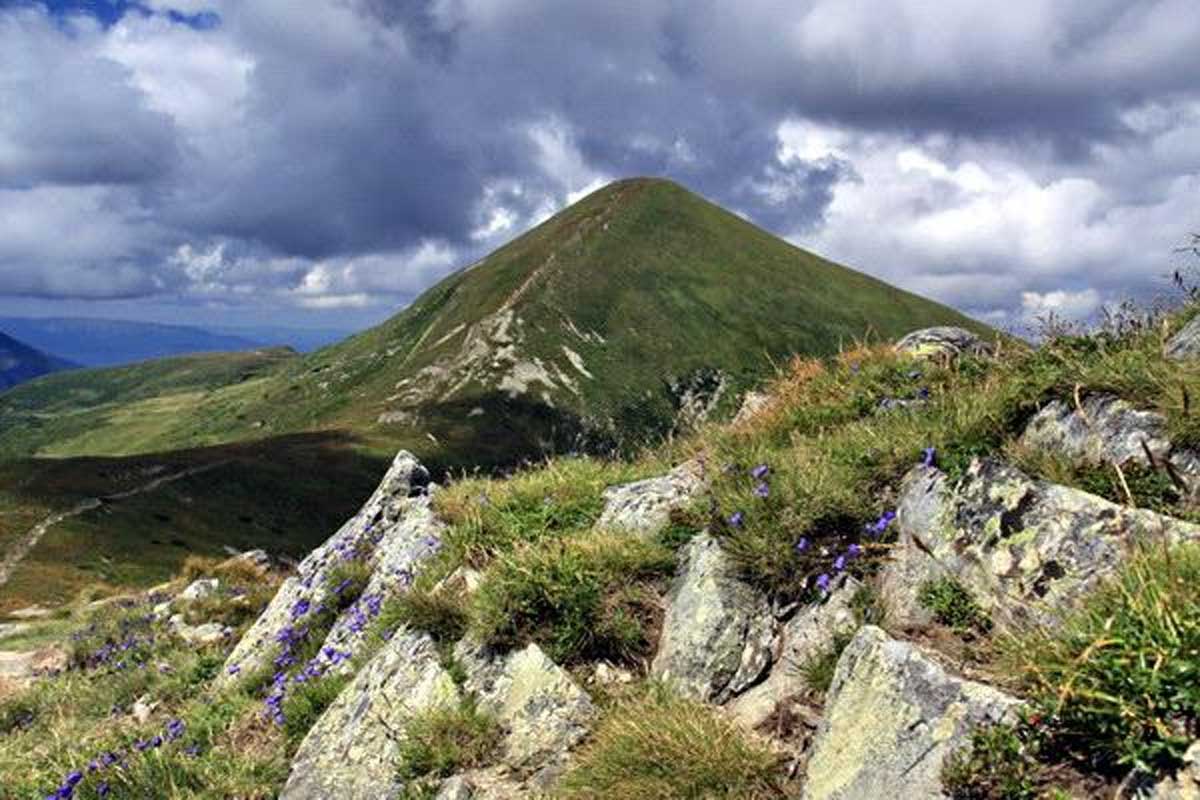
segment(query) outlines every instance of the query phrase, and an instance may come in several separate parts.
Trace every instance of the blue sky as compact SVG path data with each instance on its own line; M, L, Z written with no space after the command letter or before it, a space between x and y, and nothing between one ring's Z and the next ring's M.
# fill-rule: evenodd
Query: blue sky
M218 324L364 325L387 316L427 287L607 180L638 174L669 176L805 247L998 324L1019 326L1047 313L1086 318L1108 303L1157 295L1183 256L1174 252L1200 224L1200 19L1191 0L1015 0L1002 4L972 0L743 0L736 9L717 0L620 0L601 4L552 0L148 0L144 2L0 2L0 313L97 315Z

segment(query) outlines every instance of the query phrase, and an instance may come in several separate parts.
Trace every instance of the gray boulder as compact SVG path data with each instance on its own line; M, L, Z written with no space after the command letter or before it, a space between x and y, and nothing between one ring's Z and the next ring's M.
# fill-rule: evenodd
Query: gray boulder
M1159 413L1137 409L1127 402L1112 395L1100 394L1089 396L1081 401L1080 409L1061 401L1053 401L1038 412L1026 427L1021 439L1022 445L1040 451L1059 454L1071 459L1091 465L1114 464L1123 466L1132 463L1146 468L1170 463L1180 477L1192 480L1200 471L1200 458L1188 451L1175 451L1167 433L1167 419Z
M502 655L491 652L467 638L455 647L455 656L468 676L463 688L475 696L479 709L496 717L504 732L502 764L524 774L538 773L534 781L548 781L561 770L567 752L586 735L597 712L588 695L572 679L568 673L549 659L537 645L531 643L523 649Z
M366 625L362 622L382 599L382 592L406 587L420 564L439 549L441 528L431 514L427 472L408 451L400 451L377 490L354 517L300 563L296 575L285 580L271 602L231 653L217 682L223 685L266 664L274 652L279 635L304 619L293 616L299 604L306 603L311 610L335 599L330 577L350 558L365 559L373 574L361 602L346 611L335 626L333 643L345 650L356 643ZM344 665L328 664L343 670Z
M1200 356L1200 314L1192 319L1179 331L1166 342L1164 349L1164 353L1167 358L1174 360L1187 360Z
M1148 800L1200 800L1200 741L1196 741L1184 755L1184 763L1181 769L1172 777L1165 779L1155 786L1148 796Z
M199 600L207 598L215 594L219 588L219 580L215 578L207 578L195 580L180 593L176 599L176 601L186 602Z
M954 358L961 355L988 355L991 351L991 347L977 336L966 329L953 326L937 326L911 332L898 341L895 346L898 351L920 358Z
M784 625L780 633L778 655L767 679L730 702L728 707L735 720L745 727L753 729L761 725L783 704L810 691L802 674L804 663L832 648L837 637L853 631L859 626L850 601L863 584L847 575L822 604L804 606Z
M880 580L893 622L918 626L929 621L916 598L925 581L951 576L972 592L979 604L1004 622L1011 618L1051 622L1114 570L1136 542L1172 542L1200 539L1200 527L1148 511L1131 509L1072 488L1029 477L1014 467L993 459L976 459L953 490L939 471L929 467L917 467L903 480L897 518L899 540Z
M376 656L369 661L314 725L301 744L293 760L290 774L280 800L323 800L334 797L344 800L364 800L397 796L403 787L398 777L397 745L404 733L406 722L415 715L440 708L453 708L460 700L459 690L448 672L441 667L436 647L427 635L404 631L398 632Z
M699 700L723 703L756 683L770 667L775 626L767 597L735 577L728 559L715 538L708 534L697 535L684 549L682 563L667 598L668 604L658 650L652 665L652 673L674 684L681 693Z
M651 536L669 525L671 512L685 507L701 494L705 486L703 465L697 459L684 463L665 475L636 482L609 487L604 492L605 506L596 524L597 528L619 529L645 536Z
M892 639L876 626L864 626L846 648L839 661L808 764L803 797L807 800L861 800L865 798L902 797L908 800L939 800L944 797L941 787L941 769L946 756L969 743L970 731L981 724L1001 722L1016 710L1018 701L991 687L955 677L913 645Z

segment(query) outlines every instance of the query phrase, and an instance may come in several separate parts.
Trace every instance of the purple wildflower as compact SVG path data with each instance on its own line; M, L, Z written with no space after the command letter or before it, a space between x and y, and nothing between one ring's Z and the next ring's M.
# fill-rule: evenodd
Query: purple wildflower
M855 558L862 554L863 549L858 543L853 543L848 547L847 554L850 558Z
M809 546L809 541L806 537L802 537L795 543L794 548L797 553L801 553L807 550Z
M828 574L822 573L817 577L816 584L817 588L823 593L828 593L829 591L831 579Z
M835 572L840 572L844 570L846 565L846 555L840 555L834 560L833 568Z
M760 481L766 478L770 471L770 468L766 463L755 466L750 473L753 478Z
M768 484L761 482L754 488L754 494L760 498L767 498L770 492Z
M936 456L936 450L932 445L923 449L923 454L922 465L926 467L930 467L934 465Z
M744 513L739 510L730 515L727 522L733 527L738 528L742 527L744 520Z

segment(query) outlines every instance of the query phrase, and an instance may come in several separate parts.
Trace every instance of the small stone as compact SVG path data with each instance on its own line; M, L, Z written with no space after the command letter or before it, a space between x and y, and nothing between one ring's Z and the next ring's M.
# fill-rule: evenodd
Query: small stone
M201 600L209 597L213 595L218 591L220 583L218 578L207 578L195 580L178 595L177 600L185 602Z
M462 776L453 776L443 781L434 800L470 800L474 795L472 788L468 781Z
M920 358L936 359L941 358L953 358L963 355L988 355L991 351L990 346L973 333L962 328L953 326L937 326L911 332L898 341L895 346L898 351Z
M598 684L602 685L625 684L631 683L634 678L633 674L628 670L614 666L606 662L601 662L595 668L593 676L593 681Z
M636 482L609 487L604 492L605 507L594 527L601 529L617 529L648 537L667 527L672 511L684 508L700 495L705 486L702 465L697 461L688 461L665 475Z
M1190 746L1183 758L1183 766L1172 776L1163 780L1153 788L1147 800L1200 800L1200 740Z

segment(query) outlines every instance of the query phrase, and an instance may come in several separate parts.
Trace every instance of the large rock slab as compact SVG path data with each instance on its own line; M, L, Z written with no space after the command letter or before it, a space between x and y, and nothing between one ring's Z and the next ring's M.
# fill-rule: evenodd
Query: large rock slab
M264 666L271 657L280 633L297 622L295 611L302 603L313 609L334 598L329 578L348 558L365 559L372 569L370 591L382 592L384 587L405 586L421 561L437 550L440 528L432 522L427 495L428 473L409 452L400 451L377 489L360 510L323 544L308 555L299 565L296 575L285 580L268 606L238 643L228 658L218 682L224 684ZM348 609L339 623L339 641L350 641L355 632L350 630L363 608Z
M650 536L666 528L670 521L671 512L685 507L698 497L705 487L703 464L694 460L684 463L665 475L631 483L612 486L604 491L604 508L596 524L596 528L625 530L639 535Z
M1200 539L1200 527L1148 511L1123 507L1082 491L1030 477L1014 467L994 459L976 459L956 486L951 488L943 475L933 467L917 467L903 479L897 515L898 543L880 581L893 622L918 626L929 621L926 614L916 600L923 582L945 576L954 577L973 593L978 603L1002 621L1012 618L1050 622L1114 571L1136 542L1173 542Z
M1145 467L1157 467L1169 462L1177 474L1191 484L1200 472L1200 458L1190 451L1176 451L1168 435L1166 418L1157 412L1141 410L1114 395L1098 394L1083 399L1078 408L1061 401L1053 401L1039 411L1028 424L1020 442L1031 449L1061 455L1079 462L1093 465L1112 464L1124 466L1130 463Z
M1193 359L1200 355L1200 314L1192 319L1179 331L1168 340L1164 347L1164 354L1167 358L1179 361Z
M1181 769L1172 777L1165 779L1155 786L1148 796L1148 800L1200 800L1200 741L1196 741L1184 755L1184 763Z
M706 533L695 537L683 550L682 564L667 597L668 604L658 650L652 665L652 673L674 684L681 693L699 700L722 703L756 683L771 665L775 624L767 598L763 594L736 578L728 558L715 538Z
M936 326L911 332L899 340L894 347L899 351L920 358L954 358L961 355L986 355L991 352L990 346L974 334L963 328L952 326Z
M363 800L396 797L404 787L398 777L397 737L402 737L407 720L429 710L454 707L461 696L449 673L441 666L434 643L427 635L401 630L363 668L315 724L301 744L293 760L291 772L280 800Z
M807 800L863 800L867 798L901 797L907 800L931 800L943 798L940 772L947 755L969 743L971 730L982 724L1000 722L1013 713L1019 701L991 687L955 677L913 645L892 639L876 626L864 626L844 650L827 697L825 713L816 736L808 765L803 797Z
M496 717L504 732L501 760L503 765L526 774L540 772L546 781L559 770L568 751L586 735L597 712L587 693L575 683L567 672L553 662L535 643L501 656L466 638L455 647L455 656L466 672L465 690L475 696L479 709Z
M767 679L731 701L728 708L737 722L747 728L756 728L768 720L780 705L807 693L809 689L801 673L805 663L831 649L839 635L845 636L859 626L851 602L862 583L846 575L844 580L834 589L823 603L805 606L784 625L779 635L778 655Z

